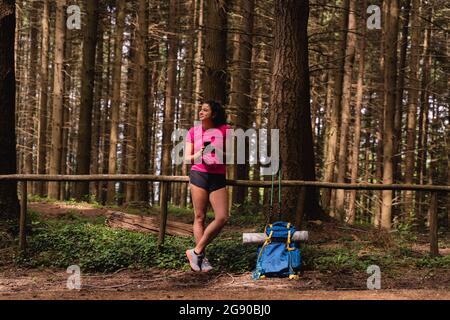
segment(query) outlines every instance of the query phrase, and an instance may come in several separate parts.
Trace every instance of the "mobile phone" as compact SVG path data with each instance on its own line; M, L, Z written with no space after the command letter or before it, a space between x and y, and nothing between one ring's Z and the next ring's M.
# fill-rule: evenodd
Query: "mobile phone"
M205 148L212 143L209 141L205 141L203 144Z

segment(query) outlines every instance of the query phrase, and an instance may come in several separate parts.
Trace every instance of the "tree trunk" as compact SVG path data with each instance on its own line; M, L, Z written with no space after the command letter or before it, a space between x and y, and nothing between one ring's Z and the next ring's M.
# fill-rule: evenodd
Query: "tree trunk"
M271 83L270 116L269 120L270 128L279 129L280 143L280 157L282 161L283 178L287 180L300 180L315 181L315 174L313 142L311 127L309 70L308 57L308 44L307 29L309 13L309 1L287 0L275 0L275 16L273 66ZM320 217L316 188L307 188L306 197L299 197L300 188L289 188L283 191L284 219L295 221L298 227L304 217L314 219ZM304 202L298 200L303 198Z
M227 34L227 15L226 13L228 0L206 0L206 6L207 17L206 21L204 63L205 67L203 77L203 86L204 92L203 96L205 100L214 100L223 104L227 102L226 86L227 82Z
M81 76L81 98L77 149L76 164L76 172L78 175L89 174L91 161L92 127L92 114L94 99L95 63L96 46L97 42L98 18L98 14L99 0L86 0L86 7L87 12L86 19L86 25L84 31L83 52ZM89 182L81 182L76 184L75 199L82 200L89 196Z
M262 125L263 99L263 84L259 83L257 90L256 114L255 119L255 124L256 130L258 130L262 129ZM252 201L250 201L254 204L259 204L260 202L260 188L253 188L252 190L251 197ZM256 181L260 180L260 165L257 163L253 168L254 175L253 180L257 180ZM264 52L265 51L261 52L262 57L264 57Z
M100 145L101 125L101 115L103 88L104 50L104 26L103 19L100 18L98 28L97 51L96 55L95 76L94 103L92 133L92 148L91 174L99 174ZM97 181L91 183L91 193L96 200L99 201L99 185L102 183ZM101 7L100 17L103 15L105 8Z
M395 124L395 132L393 165L394 169L394 181L399 183L402 179L402 175L400 163L401 163L401 153L402 131L402 124L403 104L405 85L405 78L406 64L408 41L408 35L411 5L411 0L406 0L404 3L404 8L402 14L402 24L401 41L399 41L400 51L400 55L398 76L396 100L396 106L394 122Z
M115 42L113 72L112 78L113 92L111 110L111 120L110 145L108 163L108 174L117 174L117 149L119 138L119 114L121 102L121 81L122 53L126 3L124 0L120 0L116 2L117 8L115 38ZM112 204L115 200L115 182L109 182L107 186L107 203Z
M136 59L138 68L137 71L137 96L136 129L136 173L144 174L148 173L149 169L148 158L149 160L148 139L148 101L148 87L149 83L148 58L148 23L149 11L146 0L139 0L138 4L139 6L137 15L136 38L137 55ZM149 199L148 192L148 182L137 182L136 187L135 200L148 203Z
M384 105L385 109L384 113L383 162L383 184L393 184L393 164L392 159L393 155L394 123L395 108L396 98L395 94L397 75L397 46L398 24L399 11L398 0L386 0L385 25L383 31L385 53L384 72ZM391 226L392 198L392 190L383 190L382 195L381 227L386 230L390 230Z
M202 57L203 39L204 17L204 1L210 1L208 0L199 0L198 24L199 25L195 27L198 28L197 37L197 43L195 57L195 80L194 99L194 103L198 103L202 98L202 92L201 88L202 80ZM194 108L193 112L194 119L198 120L198 114Z
M53 87L53 102L52 121L51 144L51 153L49 174L61 174L62 140L63 111L64 91L64 82L65 78L64 67L65 35L66 25L65 12L66 0L61 0L56 3L56 11L54 57L54 64L53 68L54 72ZM59 189L60 183L56 182L50 182L48 185L48 197L55 199L59 199L60 191Z
M420 0L412 0L411 17L411 49L409 67L410 68L409 75L408 103L407 126L407 136L405 158L405 184L412 184L415 170L415 155L416 151L415 147L416 143L416 120L418 105L420 83L419 79L420 55L421 22L420 13ZM405 214L412 219L414 215L413 192L408 189L405 193L405 197L404 201L405 205Z
M46 174L47 150L48 152L47 143L47 132L48 100L48 62L49 40L49 0L43 0L43 10L41 22L42 28L41 54L40 69L40 102L38 140L37 170L38 174ZM46 194L46 183L42 182L36 182L36 193L42 197Z
M25 121L26 125L24 129L25 135L25 141L24 174L33 174L33 161L35 130L35 115L38 108L37 89L37 84L38 46L38 24L39 8L40 4L37 2L33 2L29 24L30 28L30 48L29 52L30 56L30 62L28 70L29 76L28 98L25 115L26 119ZM33 193L32 189L33 183L31 182L27 182L28 187L27 189L29 193Z
M351 171L351 183L356 183L358 178L359 158L361 134L361 112L364 93L365 58L365 38L366 36L365 29L363 26L361 36L360 36L358 49L359 53L358 75L355 111L354 134L353 141ZM349 199L348 222L350 224L354 224L356 217L356 190L351 190ZM365 8L367 7L367 1L363 0L361 13L363 18L362 20L364 24L366 20ZM356 7L352 8L356 10Z
M233 57L231 75L231 87L229 108L236 111L232 113L232 122L237 129L242 129L245 131L252 126L252 121L251 117L252 113L251 102L250 98L251 92L251 84L252 74L251 70L252 60L252 52L253 44L252 39L254 15L254 0L247 0L235 6L235 11L238 16L236 25L235 44L233 50ZM234 179L245 180L249 180L249 166L248 162L249 152L247 152L246 160L246 164L234 164ZM233 203L238 204L243 204L247 195L247 188L241 187L236 187L232 189L233 191Z
M195 109L195 99L193 90L194 60L195 31L196 27L196 1L192 0L189 0L187 7L188 14L186 15L187 23L187 27L191 30L186 46L186 59L184 76L183 81L181 115L180 124L182 129L189 129L193 121L193 112ZM180 197L180 207L186 207L187 202L188 186L186 183L181 184ZM181 174L185 177L188 173L188 165L183 164Z
M104 174L108 174L108 158L110 146L110 109L112 93L112 85L111 81L112 75L112 54L113 50L112 46L113 38L112 30L108 28L105 35L106 45L106 59L105 64L106 72L103 85L104 87L103 94L102 115L101 113L100 144L99 171ZM106 204L107 188L107 183L103 182L99 182L99 200L102 204ZM111 25L114 18L110 15L108 18Z
M355 56L356 40L356 36L355 32L356 28L356 19L355 15L356 5L356 0L350 0L349 8L348 21L347 43L345 52L344 73L342 88L342 100L341 104L342 108L341 115L340 136L339 141L338 164L337 183L344 183L346 174L347 162L347 154L348 136L350 117L351 89L352 83L352 73ZM335 215L339 220L343 221L345 214L345 191L339 188L336 192L336 204Z
M131 83L129 87L129 96L133 98L129 102L128 122L129 124L128 131L127 154L127 173L132 174L136 173L136 115L137 101L136 103L137 87L133 84L137 83L137 70L135 70L137 65L136 60L136 49L134 49L135 38L136 36L134 30L133 30L130 42L129 58L130 62L129 76L128 78ZM128 203L134 201L135 195L136 183L131 182L126 184L126 191L125 202Z
M163 126L162 149L162 175L171 175L172 173L171 153L172 149L172 142L171 138L174 127L175 104L177 77L177 69L178 61L177 57L178 51L178 40L175 34L177 31L177 0L170 0L169 8L169 34L168 39L167 77L166 91Z
M429 133L429 112L430 108L429 97L429 89L431 73L431 27L427 26L423 42L423 58L422 77L420 85L421 89L421 94L420 98L421 104L420 106L418 144L418 166L417 170L419 178L419 184L425 184L427 180L426 178L427 174L430 175L431 171L427 172L428 145ZM417 227L420 229L425 226L425 216L423 208L423 204L425 201L425 195L421 192L416 192L416 203L417 201L416 211ZM431 21L432 17L431 12L431 7L427 7L426 21Z
M17 173L16 164L16 144L15 121L15 93L16 93L14 56L15 50L15 29L16 25L15 8L15 0L0 0L0 58L0 98L0 175ZM12 220L16 223L19 217L19 204L17 194L17 182L0 182L0 222Z
M339 118L341 111L342 95L346 47L349 7L349 0L344 0L343 5L342 30L343 31L342 38L337 55L339 58L338 65L338 69L335 75L334 88L334 102L331 107L330 118L327 120L328 124L326 127L325 137L326 153L324 156L324 182L330 182L334 181L334 175L336 163L336 158L338 150L338 146ZM332 189L324 189L322 196L322 204L325 209L330 209L331 197Z

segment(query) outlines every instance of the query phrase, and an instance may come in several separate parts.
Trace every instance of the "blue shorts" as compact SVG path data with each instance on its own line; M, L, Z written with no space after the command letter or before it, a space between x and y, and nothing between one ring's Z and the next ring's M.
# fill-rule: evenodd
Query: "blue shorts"
M189 175L190 183L207 191L210 193L212 192L226 187L226 178L225 174L216 174L191 170Z

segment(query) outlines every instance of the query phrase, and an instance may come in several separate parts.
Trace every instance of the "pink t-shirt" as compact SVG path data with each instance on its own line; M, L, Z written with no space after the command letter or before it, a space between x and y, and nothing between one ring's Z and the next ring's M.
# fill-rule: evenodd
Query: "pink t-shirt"
M201 150L204 142L211 142L210 146L207 146L201 159L201 163L195 163L200 161L198 160L194 161L194 165L192 166L191 170L216 174L226 174L225 154L221 160L216 152L210 150L223 150L225 153L226 130L231 128L229 125L225 124L215 128L205 130L201 124L190 129L187 134L186 141L194 144L193 154Z

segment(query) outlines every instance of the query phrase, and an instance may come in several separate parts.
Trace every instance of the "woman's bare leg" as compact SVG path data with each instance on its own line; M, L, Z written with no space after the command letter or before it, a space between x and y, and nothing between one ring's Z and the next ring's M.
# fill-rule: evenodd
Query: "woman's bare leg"
M217 236L224 226L229 219L228 208L228 193L226 189L227 188L223 188L210 193L209 199L215 214L215 219L208 226L204 231L203 235L199 241L198 240L195 248L195 252L202 253L208 244Z
M204 225L205 221L208 202L208 191L204 189L191 184L190 183L190 187L193 205L194 211L194 218L193 231L196 244L198 244L204 233ZM195 251L199 254L201 252Z

